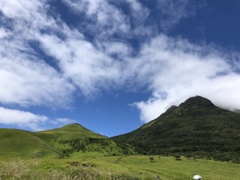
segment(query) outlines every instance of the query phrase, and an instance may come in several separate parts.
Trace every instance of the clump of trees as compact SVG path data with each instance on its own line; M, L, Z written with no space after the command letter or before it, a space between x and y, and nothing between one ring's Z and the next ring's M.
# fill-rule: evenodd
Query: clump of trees
M133 154L135 153L132 146L124 142L120 143L119 144L114 142L113 140L105 138L73 138L75 139L62 140L56 141L60 144L65 145L63 146L67 148L62 151L64 157L70 157L70 153L71 154L75 152L97 152L115 156L119 154L124 154L128 155Z

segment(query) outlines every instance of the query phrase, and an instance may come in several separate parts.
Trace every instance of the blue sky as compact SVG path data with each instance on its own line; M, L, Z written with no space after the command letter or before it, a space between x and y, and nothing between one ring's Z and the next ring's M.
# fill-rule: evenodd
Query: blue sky
M207 0L203 1L193 0L150 0L17 0L0 1L0 127L27 129L33 131L55 128L71 123L78 123L89 129L107 136L113 136L129 132L154 119L173 105L178 105L191 96L200 95L208 98L218 106L232 110L240 109L240 40L240 25L238 21L240 16L240 2L236 0L229 1L221 0Z

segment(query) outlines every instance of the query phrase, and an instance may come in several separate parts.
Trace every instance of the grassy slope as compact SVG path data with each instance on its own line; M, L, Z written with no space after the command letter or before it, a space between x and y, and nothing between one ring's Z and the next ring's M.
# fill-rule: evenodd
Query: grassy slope
M62 140L66 140L78 138L83 138L81 139L88 138L106 138L106 137L95 133L85 128L78 124L70 124L63 127L49 130L37 132L35 133L33 133L41 139L55 148L59 150L62 150L66 148L66 146L64 146L58 143L58 141Z
M51 143L55 141L56 140L64 140L76 138L83 138L90 137L97 138L97 137L101 138L105 138L104 136L97 134L85 128L78 124L71 124L63 127L49 130L37 132L34 134L36 135L43 140L48 143Z
M3 157L32 157L37 155L53 157L57 157L58 155L58 151L57 151L51 147L51 146L32 134L31 132L13 129L0 129L0 156Z
M0 129L0 156L5 157L31 157L35 156L48 157L57 157L61 154L61 150L68 147L61 145L56 141L61 140L71 139L79 137L84 138L88 137L101 138L106 138L106 137L96 134L89 130L77 124L71 124L60 128L39 132L32 132L14 129Z
M123 154L123 150L112 140L104 136L95 133L85 128L78 124L72 124L59 128L45 131L37 132L32 132L13 129L0 129L0 156L11 157L55 157L72 156L77 157L90 151L93 154L103 154L108 155L119 154L117 155ZM77 143L75 141L74 147L69 145L77 139ZM64 141L66 143L60 143ZM65 154L62 153L65 151Z
M87 141L89 138L102 139L110 144L107 145L102 145L98 143L94 143L86 144L85 146L85 150L86 152L90 151L100 151L97 153L109 154L109 153L113 154L113 153L117 154L122 153L120 148L118 147L114 141L110 139L105 136L98 134L95 133L89 130L78 124L71 124L60 128L54 129L35 133L36 135L44 141L51 145L58 150L62 151L68 149L69 149L73 148L69 146L69 143L64 144L60 144L59 141L71 140L76 139L80 139L80 141ZM79 152L71 153L71 157L73 153L75 158L76 157L81 156L82 152L81 151ZM96 152L91 153L96 154Z

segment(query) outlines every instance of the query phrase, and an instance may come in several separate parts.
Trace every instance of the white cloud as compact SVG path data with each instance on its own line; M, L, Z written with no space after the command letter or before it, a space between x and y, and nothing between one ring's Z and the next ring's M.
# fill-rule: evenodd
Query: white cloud
M57 118L51 123L55 125L61 126L73 123L76 123L76 120L71 119L67 118Z
M37 1L32 0L34 1L29 0L21 1L10 0L6 1L2 1L0 2L1 12L6 16L10 18L18 18L16 17L25 18L29 18L30 14L31 9L32 11L36 11L36 9L41 3Z
M46 15L49 8L47 4L47 0L40 0L42 1L34 0L21 0L17 1L13 0L9 0L7 1L1 1L0 4L0 10L3 14L7 20L7 22L11 24L12 25L11 29L13 32L20 33L17 37L22 38L21 36L28 37L33 33L33 29L35 31L39 29L43 29L47 27L48 26L52 28L54 28L54 18L50 16Z
M111 35L115 33L128 33L130 28L127 22L127 18L119 9L112 5L106 0L80 0L76 1L72 0L63 0L63 2L77 14L81 14L82 13L86 16L88 23L81 24L87 29L88 33L92 32L92 34L98 36L98 38L107 36Z
M6 19L9 18L12 24L11 29L7 30L4 28L0 28L0 88L0 103L5 104L16 104L21 106L42 105L48 106L67 107L71 99L71 94L75 91L75 87L70 83L59 73L52 67L44 62L48 60L41 59L38 53L29 45L30 41L37 41L36 36L41 36L40 31L45 28L49 28L53 31L61 28L53 18L47 16L46 12L47 10L47 5L42 1L15 1L12 0L8 1L0 1L0 11L4 14Z
M38 126L41 124L42 124L48 120L48 117L41 115L37 115L29 112L17 110L4 108L5 107L0 107L0 124L11 125L16 125L20 127L30 128L30 129L35 130L39 130L42 128Z
M138 12L142 11L143 7L139 1L137 0L125 0L128 4L129 2L129 4L134 12Z
M17 126L21 128L28 129L35 131L48 130L52 125L55 127L59 127L63 126L67 124L74 123L77 121L72 119L66 118L59 118L51 119L48 117L44 115L35 114L27 111L25 111L14 109L10 109L2 107L0 107L0 124L8 125L13 126Z
M9 34L8 30L4 29L5 28L0 28L0 39L7 37Z
M102 52L97 50L92 44L88 42L83 39L74 39L77 37L68 37L68 40L63 41L57 37L51 36L46 36L41 37L40 41L43 48L48 54L56 58L63 73L65 77L71 80L81 91L85 96L90 96L95 93L99 90L104 89L104 85L107 90L110 85L114 86L114 82L118 79L120 75L119 68L119 63L114 61L109 56Z
M177 1L171 0L158 0L157 3L159 10L159 12L158 13L162 15L162 19L161 17L158 21L162 30L165 31L167 31L172 28L176 25L183 19L187 17L193 16L199 7L203 6L199 4L204 3L202 2L194 2L187 0L181 0Z
M74 87L70 84L53 69L42 61L38 59L34 56L27 54L20 53L19 51L9 50L3 51L0 54L1 55L0 66L0 88L0 102L4 104L17 104L21 106L36 105L62 106L63 107L67 106L70 101L70 97L72 92L74 91Z
M135 103L136 107L140 109L142 122L148 122L159 116L159 115L165 111L172 105L177 105L191 96L200 95L210 99L217 105L223 107L231 109L235 108L240 109L240 99L238 95L239 89L240 75L236 73L232 72L232 66L226 56L209 46L200 46L194 45L184 40L176 40L168 38L165 36L161 35L142 48L141 55L132 62L132 66L138 73L138 81L142 80L147 84L149 89L152 93L152 97L149 98L149 100ZM228 59L231 56L229 52Z
M0 96L4 97L0 102L5 103L14 103L22 105L53 105L67 103L76 86L84 95L89 97L102 89L108 89L109 86L116 86L116 79L120 79L120 73L119 62L115 62L110 56L114 54L120 55L123 51L128 53L125 45L117 42L113 44L122 50L115 50L109 47L113 42L105 43L104 51L97 49L92 43L87 41L82 33L69 27L61 20L47 15L49 8L44 2L33 1L28 3L25 9L23 1L15 2L11 1L3 3L2 13L6 16L12 18L13 22L12 33L10 37L1 41L0 55L3 57L0 63L4 65L1 71L2 86L8 87L0 91ZM83 1L84 9L81 8L82 3L78 2L75 8L75 2L69 1L65 3L76 9L85 11L85 4L87 7L87 16L97 16L97 21L103 26L112 24L109 33L119 30L119 24L124 24L120 12L106 1ZM32 41L44 51L46 55L54 57L53 60L60 72L55 71L53 67L43 62L47 60L41 59L35 51L28 43ZM16 12L20 12L25 16L17 16ZM110 14L115 20L109 22ZM108 19L100 18L98 16L103 16ZM100 32L109 34L102 30ZM11 11L13 8L15 11ZM15 69L18 71L13 71Z

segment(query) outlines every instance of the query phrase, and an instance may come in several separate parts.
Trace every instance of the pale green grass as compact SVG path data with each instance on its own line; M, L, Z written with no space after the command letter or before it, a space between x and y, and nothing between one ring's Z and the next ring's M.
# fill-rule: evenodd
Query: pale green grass
M91 153L83 154L77 158L65 159L0 159L0 179L44 179L90 179L88 180L97 179L101 180L114 179L140 179L145 180L156 179L156 176L160 176L162 180L192 180L195 174L200 174L203 178L203 180L238 180L240 176L240 165L226 162L218 162L210 160L197 160L182 158L182 160L178 161L173 157L160 157L154 156L154 161L150 163L149 156L107 156Z
M197 160L182 158L181 162L176 160L172 157L161 157L153 156L155 161L150 163L149 156L117 156L115 157L111 156L109 157L99 156L97 157L93 157L83 158L86 162L90 162L95 164L97 168L103 171L109 171L113 173L128 174L133 175L142 179L154 179L158 175L163 179L169 180L173 179L176 180L191 179L195 174L199 174L203 176L203 179L216 180L238 180L240 176L240 165L231 163L223 162L218 162L210 160Z
M48 144L43 141L37 137L33 135L33 133L26 131L19 130L13 129L0 129L0 157L30 157L28 158L35 156L37 151L39 156L42 156L54 158L58 157L59 152L55 149L54 149Z
M148 173L153 176L157 176L157 175L161 176L161 179L191 179L195 174L199 174L203 176L203 180L204 179L214 180L212 179L221 180L219 179L235 180L239 179L240 175L240 165L225 162L221 162L202 160L197 160L195 161L191 159L189 160L184 158L180 161L175 160L173 157L160 157L154 156L155 161L151 163L146 155L146 157L142 156L132 156L130 157L125 157L121 159L117 162L125 168L127 168L133 172L137 172Z

